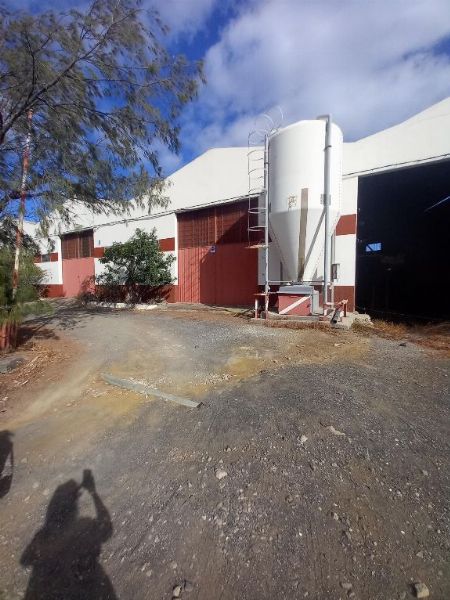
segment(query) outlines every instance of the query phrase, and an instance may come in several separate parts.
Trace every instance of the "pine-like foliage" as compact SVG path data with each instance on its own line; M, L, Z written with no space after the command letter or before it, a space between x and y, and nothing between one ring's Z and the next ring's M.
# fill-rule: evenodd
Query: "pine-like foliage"
M34 254L28 250L22 252L19 274L19 284L16 297L13 301L12 294L12 279L14 259L14 253L9 247L0 247L0 325L6 320L19 321L25 316L29 314L38 314L49 311L49 305L45 302L41 301L39 297L39 287L43 282L45 276L43 271L34 263Z
M121 212L132 198L140 205L163 204L162 175L156 148L161 145L175 152L179 150L179 115L184 105L195 98L202 75L201 64L188 62L184 57L171 55L165 46L165 29L156 12L142 11L139 0L94 0L87 10L73 9L63 13L48 11L37 15L0 8L0 217L15 213L20 190L22 153L28 129L27 116L32 109L31 162L28 186L29 212L44 222L55 212L65 219L71 219L69 200L76 198L98 212Z

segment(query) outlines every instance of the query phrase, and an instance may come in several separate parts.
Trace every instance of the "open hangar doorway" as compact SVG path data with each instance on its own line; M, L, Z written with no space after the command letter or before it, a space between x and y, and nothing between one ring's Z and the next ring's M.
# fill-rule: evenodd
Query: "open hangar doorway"
M408 320L450 320L450 160L365 176L359 178L356 275L356 309L378 317Z

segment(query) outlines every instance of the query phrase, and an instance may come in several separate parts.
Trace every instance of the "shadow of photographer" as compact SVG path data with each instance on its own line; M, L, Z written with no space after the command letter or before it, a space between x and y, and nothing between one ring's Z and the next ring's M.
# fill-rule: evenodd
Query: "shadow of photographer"
M23 553L21 560L21 565L33 568L28 584L24 600L76 600L115 600L117 596L109 579L99 562L102 545L112 536L113 528L109 513L96 491L94 478L90 470L84 470L82 484L70 479L56 489L49 503L44 526L39 530ZM78 502L83 490L90 494L95 508L95 518L80 516Z

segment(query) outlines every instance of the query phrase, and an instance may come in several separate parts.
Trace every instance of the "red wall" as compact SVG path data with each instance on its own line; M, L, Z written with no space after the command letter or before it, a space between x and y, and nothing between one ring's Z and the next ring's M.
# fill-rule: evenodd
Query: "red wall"
M74 297L84 291L94 290L94 280L95 270L93 257L89 257L87 258L78 258L64 260L62 261L63 273L63 288L65 297Z
M214 246L207 246L179 249L178 261L179 277L178 281L179 301L184 302L236 306L252 305L254 301L254 294L258 291L257 280L257 251L253 249L248 249L247 244L240 243L236 244L218 244ZM210 252L213 247L216 252Z
M258 262L257 250L249 248L248 215L248 200L230 204L213 206L206 209L195 210L178 215L178 300L184 302L236 306L253 305L254 295L258 290L257 280Z

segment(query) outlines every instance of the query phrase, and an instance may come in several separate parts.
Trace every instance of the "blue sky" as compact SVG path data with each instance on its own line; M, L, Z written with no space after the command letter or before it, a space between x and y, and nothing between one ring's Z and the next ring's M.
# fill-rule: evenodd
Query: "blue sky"
M160 152L163 165L169 173L209 148L217 146L244 145L258 115L280 105L284 114L284 124L330 112L343 130L346 141L357 139L399 122L432 104L450 95L450 0L144 0L144 6L156 6L171 29L168 41L173 52L182 52L193 59L204 58L208 83L201 91L198 101L187 108L182 118L182 153L175 157L162 148ZM15 0L14 5L41 10L45 6L57 9L70 4L67 0Z

